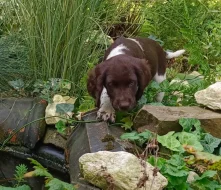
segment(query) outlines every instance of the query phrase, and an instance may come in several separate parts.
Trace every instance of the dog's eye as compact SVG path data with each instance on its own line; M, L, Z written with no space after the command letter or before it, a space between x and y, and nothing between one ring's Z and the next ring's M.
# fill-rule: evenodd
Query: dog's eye
M113 84L114 83L110 82L107 84L109 87L113 86Z

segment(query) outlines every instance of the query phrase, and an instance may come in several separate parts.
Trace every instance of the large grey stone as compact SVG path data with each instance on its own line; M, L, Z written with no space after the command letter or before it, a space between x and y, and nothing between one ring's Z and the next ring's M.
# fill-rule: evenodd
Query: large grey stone
M80 157L79 161L81 172L84 178L91 183L99 187L104 190L110 189L121 190L137 190L141 189L162 190L168 183L167 179L154 169L154 167L145 161L137 158L137 157L130 153L124 152L122 151L118 152L100 151L96 153L87 153Z
M198 103L210 108L214 110L221 110L221 82L216 82L216 83L211 85L207 88L203 90L199 91L195 93L195 98L197 102Z
M220 138L221 138L221 116L220 112L216 112L206 109L201 108L196 106L190 107L177 107L157 106L145 105L137 114L134 120L134 127L139 131L143 131L146 129L158 133L159 135L163 135L169 132L170 131L181 131L182 129L178 122L179 118L195 118L200 120L201 122L201 126L206 132L210 133L214 136Z

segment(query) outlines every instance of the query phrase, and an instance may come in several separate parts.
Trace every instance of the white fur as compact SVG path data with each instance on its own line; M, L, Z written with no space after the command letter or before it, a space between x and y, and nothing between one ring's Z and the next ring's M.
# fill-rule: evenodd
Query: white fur
M121 44L119 45L113 49L112 49L110 53L106 59L107 60L113 57L121 54L125 54L123 50L128 50L128 49L125 45Z
M186 51L183 49L181 50L179 50L175 52L166 52L166 58L169 59L178 57L184 53Z
M115 111L112 105L109 97L107 93L107 91L105 87L104 86L100 97L100 107L97 113L97 118L100 119L104 120L105 121L110 120L112 122L116 121L115 120Z
M142 51L144 51L144 50L140 43L138 43L140 42L135 39L131 38L126 38L133 41L139 46Z
M158 73L156 73L153 79L158 83L160 84L162 82L166 79L166 73L163 75L158 75ZM159 92L156 98L156 99L158 102L162 102L163 98L165 93L164 92L160 92L160 94Z
M163 75L158 75L158 73L156 73L153 79L158 83L160 84L160 83L166 79L166 73Z

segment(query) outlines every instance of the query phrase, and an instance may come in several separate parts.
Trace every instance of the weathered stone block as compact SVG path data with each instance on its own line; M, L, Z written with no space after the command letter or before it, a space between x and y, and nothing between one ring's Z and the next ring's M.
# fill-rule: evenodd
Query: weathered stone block
M77 184L85 183L85 181L82 181L80 175L79 177L80 171L78 161L81 156L86 153L90 153L107 150L107 148L112 148L107 146L108 144L109 143L113 145L112 150L109 151L120 151L124 150L124 148L117 139L119 139L120 135L125 131L122 128L113 126L109 127L106 122L99 122L97 123L83 123L77 126L76 128L71 135L68 140L66 150L65 148L66 156L66 160L69 165L70 171L71 184L72 183ZM87 114L83 119L86 121L95 120L96 118L96 111ZM109 142L105 142L101 139L104 139L107 134L115 138L115 141L113 142L110 140Z
M207 132L211 134L216 137L221 138L221 116L220 112L216 112L206 109L201 108L196 106L188 107L177 107L157 106L145 105L138 113L135 118L134 121L134 127L139 131L143 131L146 129L158 133L159 135L163 135L169 132L170 131L180 131L183 129L182 128L179 124L178 120L181 118L194 118L199 119L201 123L201 127Z
M18 130L16 134L6 143L8 144L19 145L23 145L31 149L35 147L36 143L44 136L46 124L44 119L46 104L46 102L38 99L30 98L23 98L19 99L13 98L4 98L0 100L0 144L4 143L7 138L17 130Z
M207 88L203 90L199 91L195 93L195 96L197 103L201 104L214 110L221 110L221 82L217 82L211 85Z
M159 173L160 172L155 171L153 166L145 161L138 158L134 155L123 151L115 152L104 151L100 151L96 153L90 153L82 155L79 160L80 167L82 174L86 180L104 190L112 189L121 190L144 190L142 189L161 190L167 186L168 182L166 178Z

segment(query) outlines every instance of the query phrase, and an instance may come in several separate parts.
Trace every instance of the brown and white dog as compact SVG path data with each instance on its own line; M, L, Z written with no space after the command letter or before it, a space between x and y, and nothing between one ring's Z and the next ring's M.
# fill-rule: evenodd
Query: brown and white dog
M115 121L115 110L127 111L135 107L136 103L141 97L145 88L152 79L159 83L166 79L166 59L169 59L177 57L183 54L186 50L179 50L175 52L165 52L162 48L156 41L146 38L129 38L119 37L106 51L104 57L103 62L97 65L89 74L87 88L90 95L96 99L96 106L100 108L97 113L98 118L104 120L109 120L113 122ZM161 102L165 93L161 92L156 97L157 101Z

